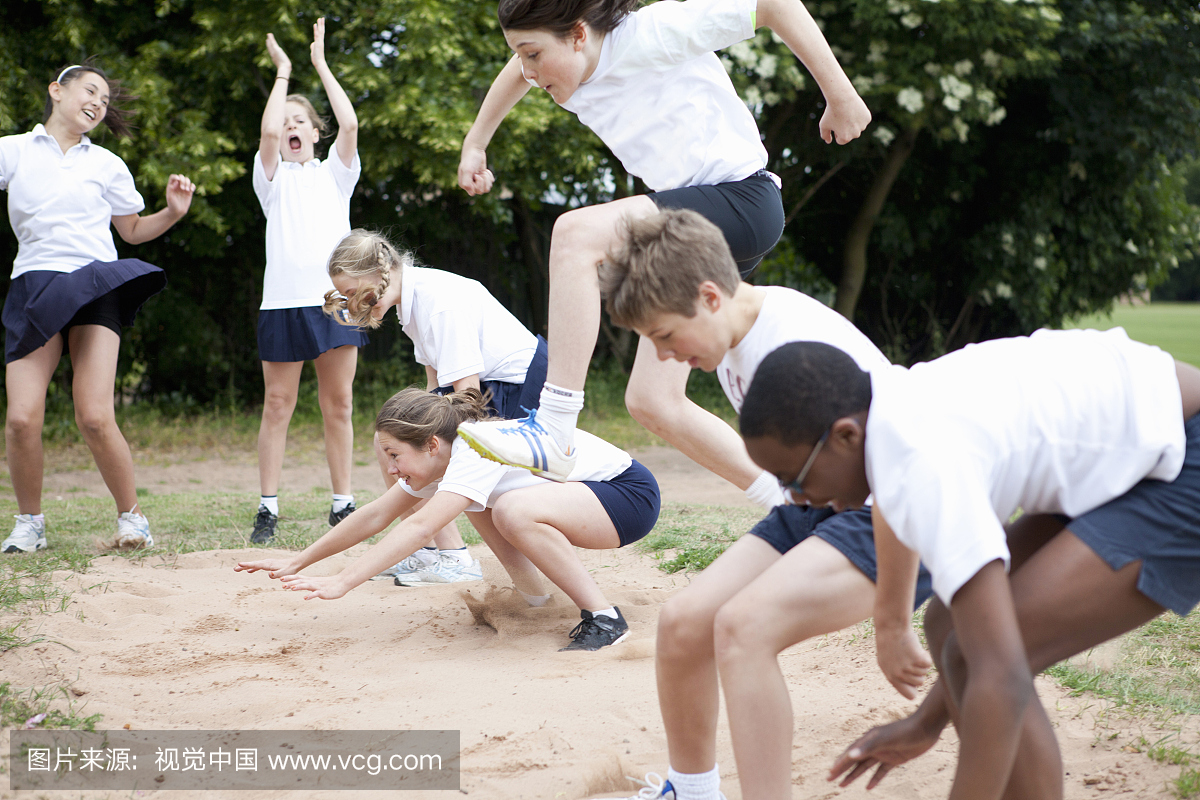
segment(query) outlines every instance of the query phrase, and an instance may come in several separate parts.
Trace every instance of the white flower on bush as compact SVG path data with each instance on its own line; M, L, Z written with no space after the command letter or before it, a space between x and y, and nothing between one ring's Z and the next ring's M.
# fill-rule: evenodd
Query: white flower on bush
M939 80L940 86L944 94L963 100L970 98L974 91L973 87L968 83L964 82L954 75L944 75Z
M896 134L890 129L881 125L875 129L873 135L886 149L896 137Z
M953 67L955 74L961 77L968 75L973 71L974 66L973 62L968 59L964 59L955 63Z
M1001 249L1009 255L1015 255L1014 238L1013 234L1009 231L1004 231L1001 235Z
M910 113L915 114L919 112L923 109L925 104L924 99L920 91L913 87L907 87L898 92L896 99L898 105L902 108Z
M861 95L868 93L874 85L874 81L871 76L863 75L857 75L852 80L855 90Z
M958 112L961 108L961 101L956 97L948 95L943 98L943 105L949 110L953 112Z
M771 54L763 54L758 61L756 72L762 77L769 80L775 77L778 61L778 56Z
M1009 299L1013 297L1013 290L1007 283L998 283L994 288L995 296L1002 299Z
M902 16L900 20L901 24L910 29L914 29L922 24L923 20L922 16L916 13L911 12Z
M1124 246L1126 250L1135 255L1139 254L1139 249L1135 243L1130 239L1126 241Z
M885 41L872 41L869 46L869 52L867 58L867 63L876 64L883 62L888 49L888 43Z
M1007 113L1006 109L1003 107L998 107L989 114L984 123L989 126L993 126L999 123L1006 117Z
M988 89L980 89L976 91L976 99L983 110L993 109L995 103L995 93Z
M1048 262L1046 258L1042 256L1037 256L1033 261L1033 265L1039 270L1043 271L1047 268Z
M962 119L956 117L951 123L960 142L966 142L968 137L969 127Z
M985 66L990 69L994 69L999 66L1001 62L1001 57L990 48L983 51L980 56Z

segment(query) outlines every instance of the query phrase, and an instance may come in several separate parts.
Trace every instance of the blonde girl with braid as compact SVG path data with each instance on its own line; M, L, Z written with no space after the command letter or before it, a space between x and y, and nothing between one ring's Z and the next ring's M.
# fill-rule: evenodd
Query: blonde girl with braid
M318 397L324 424L324 439L333 492L328 524L334 525L354 510L351 480L353 437L352 418L352 385L356 370L358 348L367 342L365 332L337 325L321 312L325 293L331 288L325 269L328 255L350 228L348 207L361 170L357 149L358 123L354 108L326 62L324 50L325 23L323 17L314 24L310 55L338 124L337 136L324 161L316 157L315 146L328 126L305 96L287 93L293 64L271 34L266 35L266 49L277 71L263 114L259 147L252 164L253 186L266 219L266 262L262 302L259 310L257 338L265 385L264 404L258 443L261 496L250 541L259 545L273 539L279 514L278 492L289 424L296 404L303 363L313 361L318 381Z
M336 599L430 542L438 530L464 512L530 605L542 605L550 598L541 576L548 578L580 608L581 618L564 650L595 650L624 640L629 628L620 612L607 599L573 549L615 549L639 540L653 528L659 512L659 488L650 472L621 449L585 432L576 433L579 455L571 482L557 483L533 475L526 470L486 461L455 433L460 422L489 418L485 397L475 387L441 396L412 386L386 401L375 422L376 448L394 483L380 498L363 507L299 554L288 557L239 563L234 570L253 572L263 570L292 590L307 592L305 599ZM302 576L301 571L382 531L416 506L422 498L429 502L402 521L377 544L337 575L321 577Z
M416 265L411 253L397 249L380 233L356 228L345 237L329 257L328 272L336 290L326 295L325 312L345 324L373 330L393 306L403 331L412 341L417 362L425 367L428 391L442 393L472 388L483 391L493 416L518 419L537 406L546 368L546 341L530 332L478 282L452 273ZM480 565L471 558L455 524L451 522L438 532L432 545L384 571L380 577L394 577L398 583L410 585L480 580ZM386 465L381 462L385 483L390 483Z

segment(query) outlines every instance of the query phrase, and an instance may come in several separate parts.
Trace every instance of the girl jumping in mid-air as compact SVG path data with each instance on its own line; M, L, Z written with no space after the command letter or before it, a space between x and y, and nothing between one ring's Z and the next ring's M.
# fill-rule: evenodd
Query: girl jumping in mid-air
M489 458L529 468L558 480L571 471L574 431L601 318L596 266L615 242L621 220L646 216L664 207L697 210L722 230L744 277L777 242L784 224L778 177L766 171L767 155L754 120L713 51L753 36L757 25L769 27L802 59L827 100L819 130L825 141L847 142L860 135L872 118L801 0L694 0L654 3L636 10L640 0L500 0L498 20L515 55L496 78L463 144L458 184L471 195L490 191L495 178L487 168L486 148L502 120L533 85L542 89L599 136L630 174L640 177L653 192L569 211L557 218L550 246L549 365L538 413L521 424L491 422L470 424L460 433ZM687 363L655 364L653 345L642 339L625 397L633 416L695 460L741 487L757 502L766 503L779 494L775 482L748 459L734 430L686 399Z
M47 547L41 503L43 472L42 432L47 388L63 352L69 350L74 371L72 390L76 422L117 505L117 546L147 547L153 544L148 522L139 510L131 452L114 418L114 391L121 327L131 325L140 306L167 284L162 270L137 259L118 259L110 225L131 245L158 238L188 212L195 187L184 175L168 177L165 209L141 217L145 205L123 160L92 142L88 135L102 122L119 138L130 133L119 85L89 61L63 69L49 85L43 122L27 133L0 138L0 188L8 191L9 219L20 244L4 309L7 411L5 432L8 464L19 510L13 530L0 546L4 553L30 552Z
M487 417L484 399L475 388L442 396L413 387L394 395L381 409L376 422L376 443L397 484L293 558L240 563L235 570L267 570L291 589L310 592L305 598L336 599L430 541L436 532L464 511L531 606L548 601L540 576L544 574L580 607L582 622L573 630L567 650L595 650L621 641L629 631L623 616L605 597L573 549L614 549L645 537L657 520L660 501L658 485L648 470L615 446L582 431L577 440L579 456L570 482L554 484L525 471L484 460L456 435L456 428L463 420ZM313 578L297 573L380 532L415 505L420 497L430 502L388 533L384 539L337 576Z
M335 525L355 509L351 492L352 430L352 384L356 370L358 348L367 342L363 331L341 326L321 312L325 294L332 288L325 270L328 255L349 230L349 202L361 170L356 148L358 124L353 106L326 63L324 52L324 17L314 23L310 57L321 79L338 124L337 138L324 163L315 157L314 147L327 127L306 96L288 93L292 63L270 33L265 44L277 72L262 118L260 146L253 163L253 186L267 219L264 287L258 322L258 343L265 384L264 406L258 442L261 497L250 541L263 544L274 537L279 513L278 490L289 423L295 407L303 362L313 360L316 369L319 402L324 422L324 438L334 494L328 523Z
M416 266L410 253L397 251L382 234L356 228L347 235L330 256L328 272L337 291L327 293L325 311L344 324L376 329L387 311L395 306L404 333L413 341L416 360L427 368L427 389L443 394L472 388L487 392L489 409L499 417L516 418L536 407L546 370L546 341L532 334L478 282L449 272ZM481 580L482 574L478 562L472 559L453 521L436 534L433 546L421 550L381 574L403 585ZM386 484L393 484L386 461L380 461Z

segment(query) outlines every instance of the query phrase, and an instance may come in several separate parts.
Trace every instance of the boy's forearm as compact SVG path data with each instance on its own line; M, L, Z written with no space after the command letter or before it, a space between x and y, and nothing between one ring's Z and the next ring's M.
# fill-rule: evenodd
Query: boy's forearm
M828 102L833 103L858 97L857 92L834 55L822 32L801 0L758 0L756 20L758 25L767 27L776 33L801 61L817 83Z
M524 97L531 87L524 78L518 57L514 55L497 76L484 99L475 121L464 139L463 148L474 148L485 150L502 121L516 104Z
M874 611L874 618L877 631L893 632L906 630L910 627L919 565L919 556L900 542L888 524L878 506L872 506L872 517L877 564L876 593Z

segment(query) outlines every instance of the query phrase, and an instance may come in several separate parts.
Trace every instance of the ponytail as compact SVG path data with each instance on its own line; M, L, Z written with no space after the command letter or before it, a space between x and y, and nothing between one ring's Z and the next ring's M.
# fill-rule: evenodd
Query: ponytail
M499 0L498 17L503 30L547 30L561 39L567 38L576 28L580 22L586 23L593 31L603 34L612 30L629 14L638 8L642 0Z
M123 138L131 135L133 128L131 119L135 112L125 107L125 103L139 100L138 96L130 94L118 81L109 77L103 69L98 66L93 57L88 57L80 64L67 66L58 72L55 81L64 87L88 73L93 73L105 81L109 89L109 99L103 123L117 138ZM53 99L47 95L43 118L43 123L49 120L53 109Z
M417 448L424 447L435 435L450 444L457 437L457 427L462 422L486 419L492 414L487 406L490 399L490 391L486 395L473 388L441 395L410 386L394 395L385 402L376 419L374 430Z

